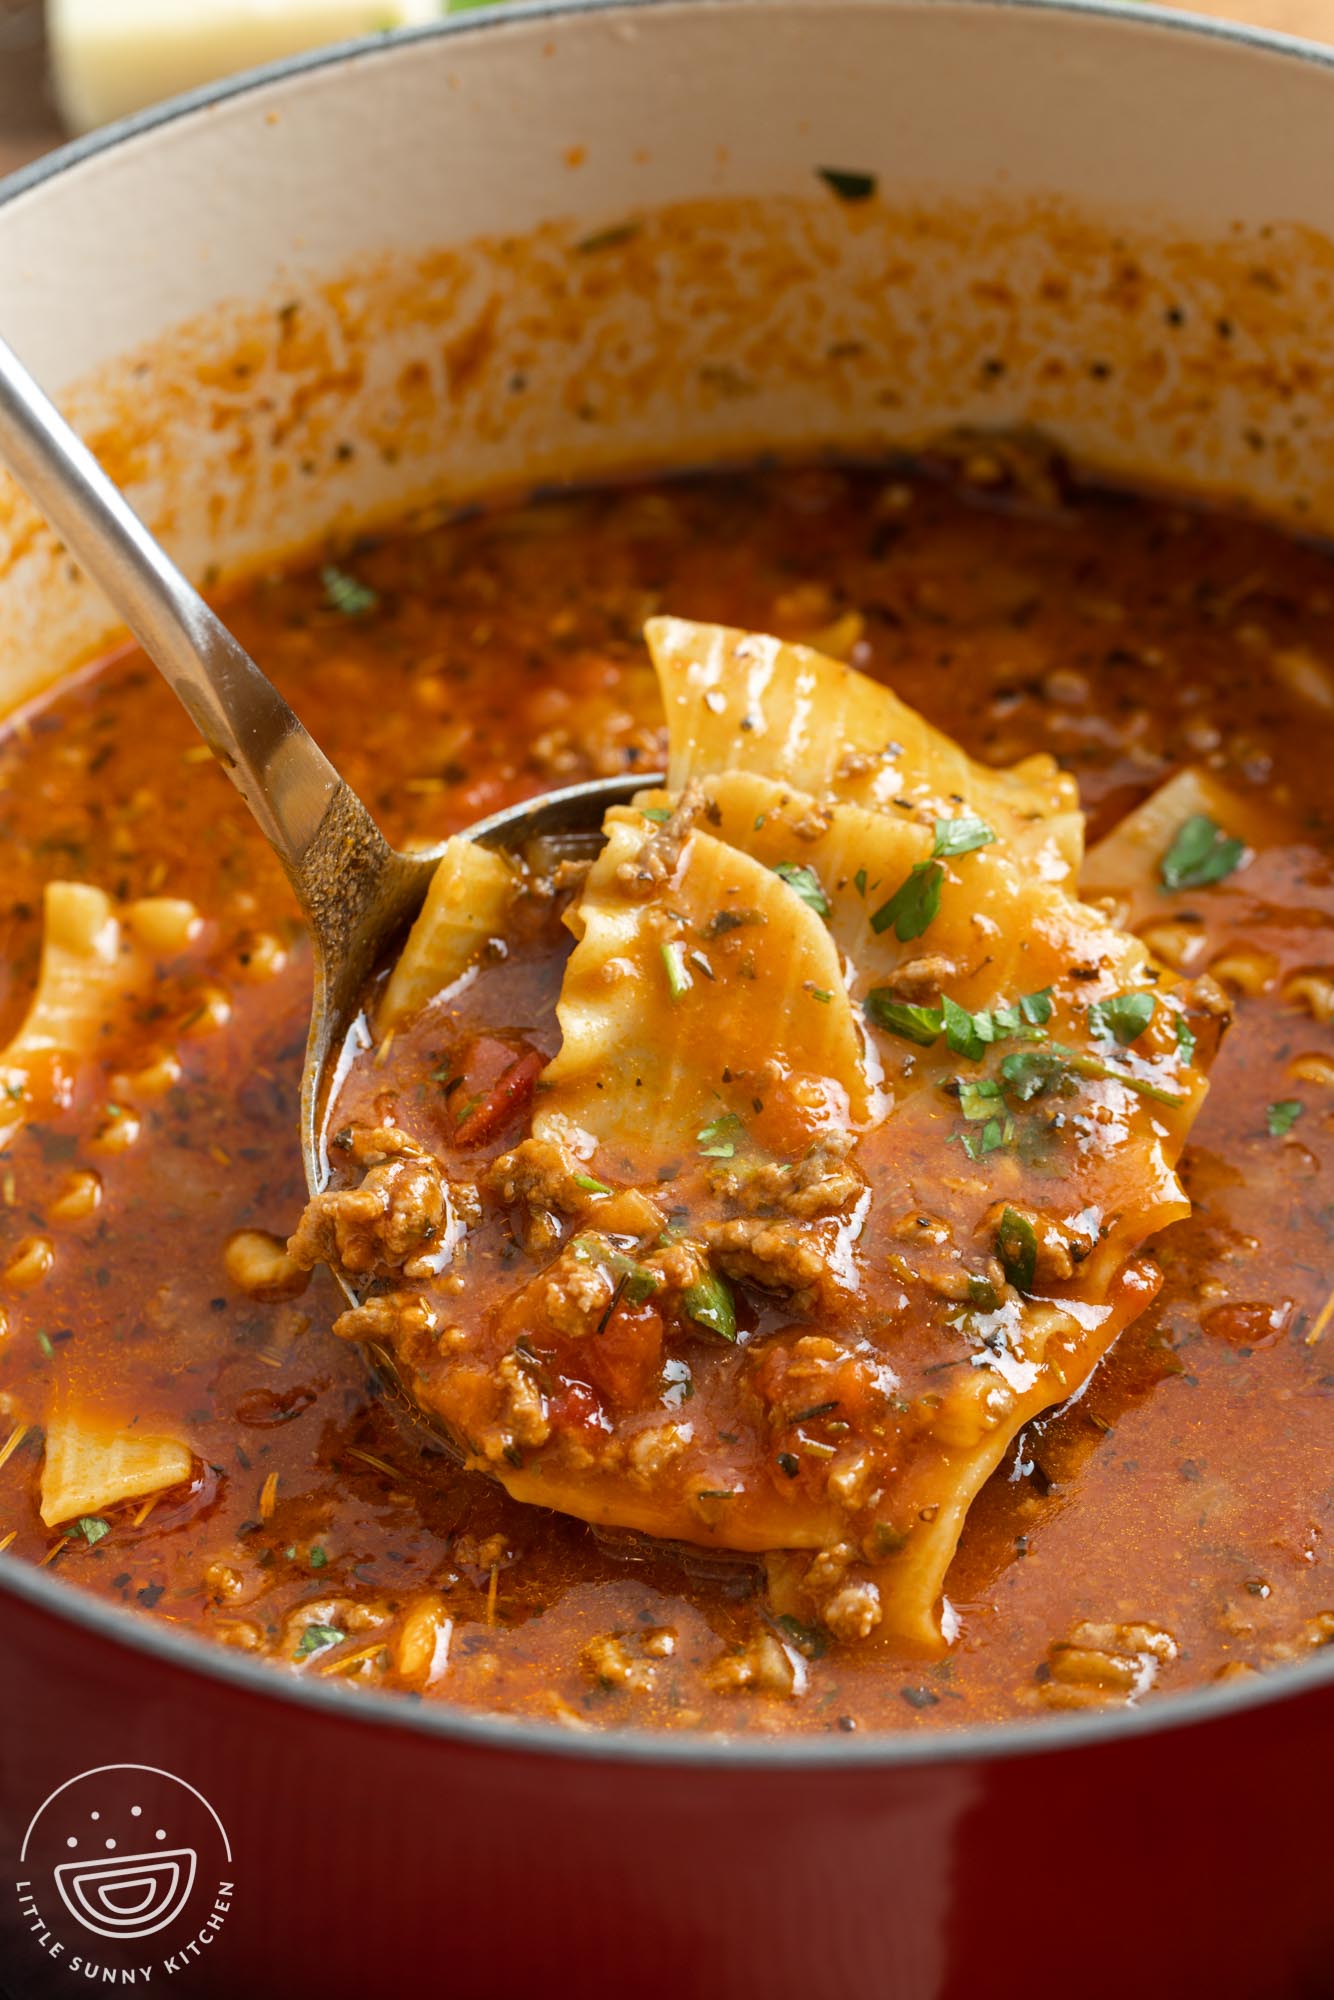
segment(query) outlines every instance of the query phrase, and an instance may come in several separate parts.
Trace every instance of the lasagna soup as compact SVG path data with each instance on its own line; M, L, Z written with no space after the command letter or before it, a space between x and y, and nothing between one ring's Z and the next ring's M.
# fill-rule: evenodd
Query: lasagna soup
M1334 909L1324 785L1334 717L1334 563L1253 521L1097 487L1032 446L966 440L908 465L766 469L563 494L458 520L424 520L255 582L227 604L232 625L398 844L446 844L422 916L368 995L327 1113L329 1181L308 1200L295 1136L311 962L281 871L147 661L130 651L101 662L13 721L0 751L10 866L3 913L0 1541L78 1585L304 1674L589 1727L761 1730L920 1728L1132 1701L1281 1664L1334 1637L1328 1555L1330 1088L1334 1081ZM560 784L619 773L645 781L592 839L538 840L505 854L455 836L495 808Z

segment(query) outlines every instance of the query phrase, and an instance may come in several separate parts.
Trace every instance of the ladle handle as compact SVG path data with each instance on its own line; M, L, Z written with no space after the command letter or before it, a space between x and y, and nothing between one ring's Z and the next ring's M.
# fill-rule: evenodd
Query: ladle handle
M367 845L383 844L373 822L281 696L157 543L127 501L7 344L0 339L0 458L158 667L248 805L304 902L309 903L308 865L317 837L335 803L342 830Z

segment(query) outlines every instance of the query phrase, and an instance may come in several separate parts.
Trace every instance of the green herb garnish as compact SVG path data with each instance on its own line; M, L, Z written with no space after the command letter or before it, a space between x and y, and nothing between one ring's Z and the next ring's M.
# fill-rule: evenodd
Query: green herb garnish
M335 1626L314 1623L305 1627L295 1650L294 1659L300 1660L343 1642L347 1636L345 1631Z
M961 817L936 820L932 858L960 856L970 853L994 842L997 837L994 830L986 823L976 816L966 815Z
M1000 1084L994 1078L986 1077L974 1080L959 1079L959 1104L964 1117L971 1122L978 1122L995 1115L1002 1092Z
M1204 887L1219 882L1237 869L1245 856L1245 842L1224 833L1215 821L1204 815L1194 815L1186 820L1160 862L1160 876L1164 888L1171 891Z
M641 808L641 816L658 825L666 824L671 819L671 809L664 807Z
M1003 1212L996 1233L996 1250L1008 1281L1022 1292L1030 1291L1034 1282L1037 1256L1037 1241L1035 1227L1030 1219L1007 1206Z
M1290 1132L1298 1119L1303 1115L1305 1107L1301 1100L1290 1099L1273 1102L1267 1107L1266 1120L1269 1136L1277 1138L1282 1137Z
M813 868L808 865L780 861L772 870L820 917L826 919L831 915L831 907L818 876Z
M81 1516L75 1523L70 1535L80 1535L89 1546L93 1546L110 1532L110 1524L104 1519L94 1516Z
M735 1156L737 1137L744 1134L744 1123L735 1112L727 1111L709 1122L696 1133L701 1155L707 1158L729 1159Z
M979 1132L966 1132L959 1134L959 1141L967 1157L973 1161L1011 1144L1014 1136L1014 1121L1008 1117L1003 1120L993 1116L988 1117Z
M594 1194L607 1195L611 1194L611 1189L595 1177L587 1174L579 1173L573 1176L575 1185L583 1191Z
M1051 990L1049 986L1020 997L1017 1003L1018 1011L1023 1023L1032 1026L1045 1026L1050 1020L1053 1009ZM1008 1031L1011 1025L1010 1018L1014 1010L996 1010L993 1014L993 1019L1004 1024Z
M1184 1014L1177 1014L1174 1019L1174 1027L1177 1049L1182 1062L1187 1067L1193 1063L1196 1047L1196 1038Z
M336 565L326 564L319 573L327 605L345 617L358 618L366 616L378 608L380 602L379 593Z
M895 1000L891 988L877 988L868 993L862 1006L874 1025L928 1047L944 1032L951 1052L977 1062L993 1042L1012 1037L1039 1038L1041 1027L1051 1018L1052 1006L1050 988L1020 997L1014 1004L973 1013L946 996L938 1008Z
M1043 1048L1013 1053L1003 1059L1000 1068L1006 1095L1021 1103L1029 1102L1051 1088L1070 1088L1075 1078L1113 1081L1142 1096L1178 1108L1184 1100L1156 1084L1092 1056L1081 1054L1056 1042Z
M871 172L817 166L816 173L840 200L850 203L863 202L873 197L877 190L878 183L877 176Z
M1087 1017L1089 1030L1096 1037L1104 1040L1113 1039L1122 1046L1129 1046L1145 1031L1156 1010L1156 996L1144 991L1127 991L1088 1006Z
M900 942L908 942L922 935L934 920L939 911L944 870L937 861L929 860L914 865L905 881L870 917L871 928L878 935L892 927Z
M681 1295L682 1306L689 1318L710 1333L729 1343L736 1342L737 1330L733 1296L727 1283L715 1274L709 1272L684 1289Z
M693 983L684 965L680 941L662 942L660 949L662 961L665 969L669 991L673 1000L679 1000L691 987Z
M940 1036L942 1018L940 1009L898 1000L893 995L892 988L875 988L864 997L863 1010L873 1025L924 1047L931 1046Z

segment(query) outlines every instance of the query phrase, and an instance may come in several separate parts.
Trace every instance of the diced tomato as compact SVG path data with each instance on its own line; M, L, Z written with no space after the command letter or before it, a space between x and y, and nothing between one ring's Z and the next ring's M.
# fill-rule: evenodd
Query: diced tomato
M603 1408L616 1415L641 1407L660 1380L663 1366L663 1321L651 1304L616 1307L600 1333L591 1331L578 1339L542 1332L537 1343L560 1387L547 1389L552 1418L558 1428L604 1427Z
M661 1376L663 1363L663 1321L651 1304L616 1307L601 1333L590 1333L577 1343L577 1371L587 1375L615 1409L625 1411L639 1407Z
M545 1061L540 1051L484 1035L474 1037L462 1053L461 1065L462 1080L449 1094L449 1140L460 1147L477 1147L497 1137L526 1110Z
M591 1386L581 1381L563 1381L555 1394L549 1398L549 1413L554 1429L565 1434L580 1431L604 1431L608 1428L600 1397Z

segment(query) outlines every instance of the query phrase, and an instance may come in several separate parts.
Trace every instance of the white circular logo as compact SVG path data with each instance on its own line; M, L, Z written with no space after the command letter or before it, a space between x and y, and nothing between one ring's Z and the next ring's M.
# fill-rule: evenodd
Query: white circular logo
M39 1951L85 1977L149 1976L159 1963L167 1973L185 1969L212 1944L229 1911L232 1894L230 1841L218 1813L197 1789L165 1770L139 1764L114 1764L79 1773L52 1792L32 1816L20 1850L19 1910ZM110 1941L116 1950L95 1949L89 1940Z

